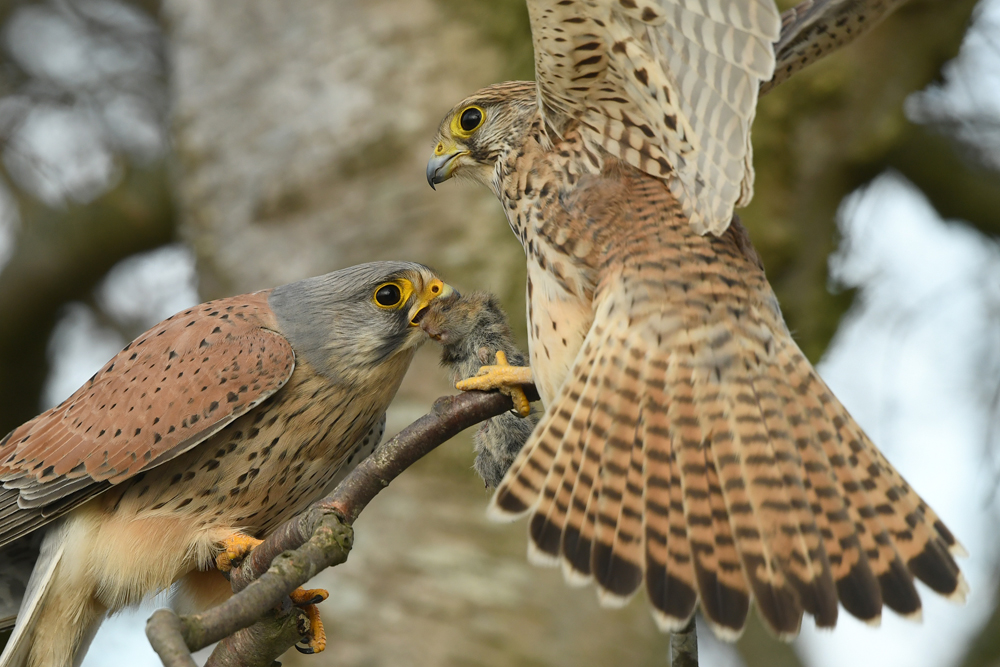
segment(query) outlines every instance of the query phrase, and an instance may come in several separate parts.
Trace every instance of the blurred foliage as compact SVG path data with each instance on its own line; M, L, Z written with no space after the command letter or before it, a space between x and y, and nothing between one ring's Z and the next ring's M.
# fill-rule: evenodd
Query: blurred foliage
M528 11L524 0L492 0L485 2L471 2L467 0L436 0L444 7L446 12L458 20L469 25L505 55L501 79L506 80L534 80L534 62Z
M814 363L820 358L853 296L828 285L827 256L837 247L836 213L844 197L889 167L897 170L924 190L940 213L949 218L961 207L971 223L984 229L997 221L988 211L1000 209L1000 180L995 173L977 180L971 176L982 169L957 158L953 145L907 120L903 108L907 96L939 78L942 66L957 54L976 0L955 0L948 3L914 0L856 43L805 70L761 100L753 130L756 195L748 208L740 212L760 253L789 325L802 349ZM978 192L985 200L974 218L978 204L963 203L970 193L967 182L981 184ZM795 4L786 0L783 9Z
M158 32L137 21L117 20L113 14L78 11L77 5L15 0L0 5L0 26L5 27L17 11L28 9L63 17L67 25L95 43L122 49L122 54L136 53L132 46L155 55L147 71L137 71L136 66L111 67L80 83L60 76L15 47L17 37L5 28L0 73L0 144L4 158L0 166L0 188L6 188L16 204L17 222L14 252L9 262L0 266L0 378L17 380L0 383L0 432L5 432L38 413L41 392L48 370L47 349L49 336L67 302L86 299L111 267L125 257L169 242L175 236L175 215L166 162L152 154L138 155L116 140L116 128L107 126L99 139L111 148L113 163L109 178L78 193L58 182L60 164L46 164L20 136L37 110L59 110L67 117L97 118L117 96L139 97L160 109L160 117L165 116L162 67L156 63L162 40ZM138 2L140 10L156 10L158 2Z

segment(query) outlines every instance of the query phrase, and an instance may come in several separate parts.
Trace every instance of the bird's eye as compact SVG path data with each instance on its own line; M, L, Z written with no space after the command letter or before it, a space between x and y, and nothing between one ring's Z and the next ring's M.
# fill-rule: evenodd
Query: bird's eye
M482 124L484 120L484 114L481 109L474 107L469 107L461 113L459 124L462 130L466 132L471 132L479 128Z
M374 297L375 302L380 306L386 308L392 308L398 306L402 300L402 292L397 284L389 283L379 287L376 291Z

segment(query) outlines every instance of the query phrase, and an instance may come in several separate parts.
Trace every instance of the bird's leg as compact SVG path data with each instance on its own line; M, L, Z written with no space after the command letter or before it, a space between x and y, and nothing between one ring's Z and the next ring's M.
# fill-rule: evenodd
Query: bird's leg
M293 603L302 608L308 616L310 628L305 647L295 646L296 650L305 654L312 654L324 651L326 647L326 635L317 604L328 598L328 592L323 589L306 589L298 588L290 594Z
M309 618L310 626L306 648L295 646L300 652L310 654L322 652L326 647L326 633L318 611L317 604L325 600L329 594L325 589L304 589L300 587L296 589L289 594L292 603L303 608ZM230 572L234 567L234 561L238 562L244 558L263 541L241 532L235 532L220 542L223 548L216 558L216 567L223 572Z
M498 350L496 354L497 365L482 366L476 376L461 381L456 384L456 388L462 391L476 390L487 391L496 389L509 396L513 401L515 410L523 417L527 417L530 412L530 406L524 391L522 385L534 383L530 367L517 367L509 365L505 353Z

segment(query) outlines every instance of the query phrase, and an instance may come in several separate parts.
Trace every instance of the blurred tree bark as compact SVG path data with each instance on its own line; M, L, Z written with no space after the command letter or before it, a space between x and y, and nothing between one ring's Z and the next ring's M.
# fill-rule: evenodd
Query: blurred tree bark
M115 155L122 174L113 188L86 204L47 205L19 187L7 169L6 159L0 166L0 185L15 198L20 223L11 259L0 267L0 379L0 433L4 433L37 414L48 369L47 344L66 302L87 299L110 268L129 255L155 248L175 238L175 217L172 188L165 159L135 167L127 156ZM0 124L0 147L8 158L6 142L15 128L25 120L35 104L58 102L68 108L75 102L74 93L47 79L42 71L26 71L10 52L10 41L3 42L7 52L0 55L0 102L17 101L4 107ZM41 4L36 0L9 0L0 3L0 28L8 28L8 21L19 9ZM134 0L133 4L154 15L159 12L159 0ZM69 2L62 8L70 13L76 9ZM102 93L95 84L92 94Z
M115 188L87 205L71 205L58 209L49 208L25 193L17 196L22 228L16 242L16 252L0 273L0 376L8 381L0 382L0 432L5 433L39 413L39 399L48 370L47 347L50 334L66 302L87 298L111 267L127 256L162 245L173 239L175 217L165 163L161 162L145 168L130 168Z

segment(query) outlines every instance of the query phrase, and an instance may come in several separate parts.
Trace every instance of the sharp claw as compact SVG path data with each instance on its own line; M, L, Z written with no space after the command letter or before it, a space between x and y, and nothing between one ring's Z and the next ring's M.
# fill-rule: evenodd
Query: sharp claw
M330 593L323 589L304 589L300 588L293 591L289 595L293 603L298 606L305 606L313 604L317 604L327 599Z
M307 639L305 648L296 645L296 649L301 653L310 654L318 653L325 650L327 641L326 634L316 603L324 600L328 597L328 593L322 589L308 590L297 589L290 597L295 601L296 597L301 599L306 595L310 595L313 602L306 604L301 604L302 609L307 613L309 628L306 634Z

